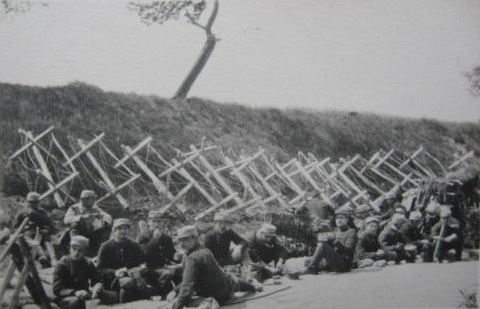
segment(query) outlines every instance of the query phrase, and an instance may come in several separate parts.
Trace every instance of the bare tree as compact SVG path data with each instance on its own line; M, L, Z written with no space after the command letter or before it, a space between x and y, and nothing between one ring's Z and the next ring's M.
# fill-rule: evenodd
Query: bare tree
M206 7L206 0L200 1L156 1L148 4L135 2L130 2L129 7L137 13L141 19L141 21L147 25L158 24L162 24L167 21L172 20L177 20L182 16L186 18L188 22L204 31L206 35L206 41L199 56L173 97L182 99L187 96L191 88L208 61L213 51L218 40L212 31L212 27L218 14L219 2L215 0L213 7L207 22L205 25L200 24L199 20Z

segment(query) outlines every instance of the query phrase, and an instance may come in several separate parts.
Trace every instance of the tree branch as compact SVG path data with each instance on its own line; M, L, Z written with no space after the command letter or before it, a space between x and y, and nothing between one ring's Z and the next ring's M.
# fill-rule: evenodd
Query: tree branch
M218 0L215 0L214 5L214 7L208 21L206 27L205 25L205 30L207 33L207 35L210 35L212 33L211 29L218 13L218 11L219 5Z
M186 11L185 16L188 18L189 22L198 27L199 27L204 30L207 31L206 27L200 24L187 12Z

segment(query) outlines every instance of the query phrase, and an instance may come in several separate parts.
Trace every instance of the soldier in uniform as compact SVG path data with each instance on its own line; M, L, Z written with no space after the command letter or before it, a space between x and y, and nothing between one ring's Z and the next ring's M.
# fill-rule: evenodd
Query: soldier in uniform
M440 263L444 260L447 252L451 249L462 250L461 246L458 246L459 242L460 228L460 224L458 220L452 217L451 211L448 206L442 206L440 213L440 221L432 227L432 235L435 242L435 258L437 258Z
M358 241L356 249L357 256L359 261L359 268L367 267L372 265L377 266L384 266L386 263L386 259L387 257L385 252L380 245L378 239L379 219L373 216L365 219L364 229L358 234Z
M155 293L153 290L146 282L143 277L145 270L140 267L145 261L144 254L138 244L127 237L131 227L130 220L123 218L114 220L112 234L112 238L101 245L98 256L98 268L102 275L102 280L105 287L114 290L119 291L119 299L122 303L140 299L147 298Z
M24 220L27 217L33 229L38 228L43 237L42 241L49 237L49 236L55 232L55 229L52 221L49 216L44 210L40 208L40 195L35 192L29 192L26 197L27 205L26 209L18 213L15 219L14 227L18 228Z
M264 224L260 229L249 234L246 238L248 245L248 255L253 263L251 273L254 278L261 282L271 277L271 276L281 274L283 265L288 257L289 253L288 249L280 243L280 240L276 234L276 226L269 224ZM267 265L273 262L273 267Z
M70 241L70 254L62 258L56 266L53 275L53 291L56 297L55 302L63 309L84 309L86 300L98 298L105 304L111 304L117 301L118 297L116 292L104 290L98 273L95 265L88 259L84 257L89 244L89 240L82 236L73 236Z
M171 307L173 309L181 309L185 306L191 303L192 297L194 293L201 297L213 297L221 306L230 300L236 291L246 291L251 292L260 291L264 288L254 280L246 281L225 273L218 264L210 250L206 249L200 244L197 229L193 226L186 226L178 230L177 235L177 240L179 245L186 255L184 262L183 279L177 293L173 292L168 298L172 298L176 295Z
M408 262L415 262L415 254L410 251L405 250L406 241L401 231L402 227L405 223L406 220L404 214L395 213L392 218L388 225L383 229L379 236L379 241L383 249L387 255L393 257L396 263L400 263L400 261L405 260Z
M158 295L165 296L173 289L172 281L173 279L175 284L179 283L181 274L179 267L167 266L173 264L174 260L175 250L172 238L163 232L166 221L170 218L164 212L160 211L150 211L148 218L148 229L138 235L137 240L145 255L146 263L148 270L145 274L145 278L148 284L154 287Z
M229 265L234 265L246 260L248 258L247 253L247 242L242 237L232 230L233 220L228 214L217 212L214 217L214 228L205 235L204 240L204 246L212 252L220 266ZM230 251L230 245L232 242L236 245L231 253Z
M328 270L340 273L350 271L352 267L354 255L354 251L357 243L357 235L355 230L349 227L350 211L344 207L340 207L335 212L335 226L334 230L328 233L325 239L319 239L316 250L311 258L307 260L305 264L307 273L317 273L319 269L324 267ZM319 264L323 261L323 265Z
M96 255L101 244L108 239L112 221L112 217L107 213L95 205L95 199L96 197L94 192L90 190L82 190L80 197L80 202L71 206L67 211L64 218L64 224L70 226L70 235L81 235L87 237L90 241L89 251L87 253L88 256L94 256Z

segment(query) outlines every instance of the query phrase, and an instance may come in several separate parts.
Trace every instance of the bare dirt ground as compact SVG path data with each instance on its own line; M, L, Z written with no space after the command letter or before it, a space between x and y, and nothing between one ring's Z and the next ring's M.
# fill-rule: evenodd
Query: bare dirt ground
M342 309L357 308L458 308L465 300L459 291L476 292L478 297L480 269L479 261L465 261L448 264L428 263L395 265L382 268L370 268L357 270L344 274L325 273L317 275L302 275L300 280L280 279L280 285L265 285L266 294L270 291L285 287L291 288L275 294L242 303L223 307L230 309L239 309L243 308L258 309L274 308L279 309L288 309L319 308L324 309L337 308ZM150 301L140 301L127 304L121 304L110 307L102 306L98 308L121 309L158 309L166 304ZM302 259L293 259L288 261L289 268L294 269L303 264Z
M478 293L479 285L479 261L471 261L446 264L431 263L395 265L379 269L363 269L344 274L334 274L304 275L297 281L282 278L282 285L291 285L290 289L267 297L227 307L231 309L248 308L257 309L273 308L277 309L288 308L320 308L324 309L333 308L345 309L350 308L457 308L464 300L458 289Z

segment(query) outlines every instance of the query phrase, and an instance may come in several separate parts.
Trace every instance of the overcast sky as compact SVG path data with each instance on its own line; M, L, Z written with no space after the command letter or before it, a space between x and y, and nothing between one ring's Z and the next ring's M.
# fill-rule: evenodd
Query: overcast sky
M221 0L219 14L213 29L220 40L207 65L192 89L190 95L260 107L300 107L371 112L411 117L424 117L458 121L478 121L480 117L480 98L474 98L467 92L468 82L464 74L480 63L480 1L476 0L289 0ZM35 8L27 14L21 14L0 23L0 82L18 83L28 85L63 85L76 80L96 85L105 90L171 97L198 55L205 39L204 32L182 20L158 26L145 27L134 12L128 10L125 1L117 0L100 1L52 0L47 8Z

